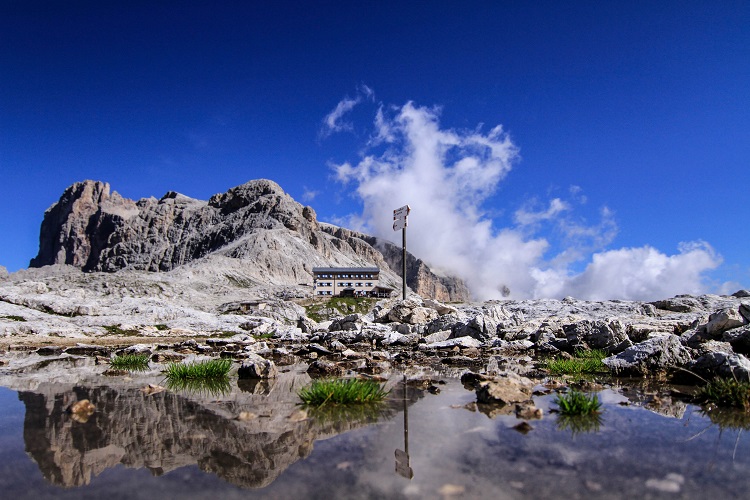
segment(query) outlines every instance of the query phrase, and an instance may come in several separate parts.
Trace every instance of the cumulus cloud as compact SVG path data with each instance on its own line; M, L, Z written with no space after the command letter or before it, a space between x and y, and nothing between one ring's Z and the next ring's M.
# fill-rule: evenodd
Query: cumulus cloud
M703 273L717 266L721 259L707 243L682 244L677 255L666 255L651 247L604 250L618 232L613 213L604 206L600 211L600 221L592 225L574 214L575 206L587 203L580 187L571 186L568 200L557 197L544 203L533 201L513 212L514 227L498 228L482 207L518 161L519 149L500 125L487 130L453 130L440 127L440 109L419 106L409 102L400 107L379 105L375 111L372 133L358 161L332 165L336 179L353 190L362 203L362 212L338 222L400 243L400 235L392 230L392 210L406 204L411 205L408 233L408 249L430 264L436 271L463 277L476 299L500 298L507 295L518 298L561 297L568 295L591 299L645 299L702 291ZM556 231L564 245L553 249L548 238L539 235L543 228ZM341 111L351 105L351 99L345 99L332 112L334 124L341 120ZM570 271L573 263L584 264L580 273Z

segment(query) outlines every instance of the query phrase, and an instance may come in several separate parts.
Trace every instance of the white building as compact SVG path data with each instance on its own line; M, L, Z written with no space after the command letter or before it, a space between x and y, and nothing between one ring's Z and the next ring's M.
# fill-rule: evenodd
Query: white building
M356 296L379 297L389 297L393 289L379 286L378 282L380 271L378 267L313 267L314 283L314 296Z

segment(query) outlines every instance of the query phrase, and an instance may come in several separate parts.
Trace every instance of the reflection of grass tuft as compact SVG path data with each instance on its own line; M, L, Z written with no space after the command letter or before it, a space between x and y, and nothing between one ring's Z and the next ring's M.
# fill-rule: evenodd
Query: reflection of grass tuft
M574 358L570 359L558 358L546 362L546 367L552 375L577 375L589 373L600 373L608 371L602 361L608 354L602 350L595 349L593 350L580 350L575 352Z
M594 432L598 432L602 423L601 414L597 412L584 415L570 415L562 414L557 418L556 425L557 429L563 431L569 431L574 435L582 433Z
M729 379L717 378L708 382L704 387L700 388L696 397L700 401L714 404L721 407L727 407L740 408L746 411L750 411L750 382L739 381L735 379Z
M309 408L309 416L320 422L334 423L337 422L364 422L373 423L383 419L388 419L392 417L393 413L383 402L374 402L376 403L349 405L328 405Z
M203 379L197 379L183 378L173 379L167 378L166 387L171 390L191 392L198 394L204 394L210 396L218 396L225 395L231 392L231 386L229 378L227 375L218 377Z
M370 380L348 379L322 379L313 381L311 385L300 390L298 394L304 403L311 406L320 407L328 403L335 404L362 404L382 402L388 394L378 383Z
M142 354L126 354L124 355L116 356L109 361L112 368L117 370L138 371L144 371L148 369L149 365L149 359L148 355Z
M750 430L750 413L737 408L722 408L711 405L709 407L700 409L700 414L710 419L712 423L718 425L721 430Z
M573 416L589 415L598 413L601 407L601 403L596 395L588 395L582 392L575 390L570 390L568 393L560 395L553 402L558 405L562 415Z

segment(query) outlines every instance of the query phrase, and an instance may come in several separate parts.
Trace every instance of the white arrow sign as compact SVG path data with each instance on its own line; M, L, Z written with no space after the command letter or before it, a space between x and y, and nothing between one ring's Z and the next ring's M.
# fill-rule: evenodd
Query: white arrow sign
M395 231L403 229L407 227L407 220L404 216L404 218L400 218L395 220L393 224L393 230Z
M405 205L393 211L394 220L408 216L410 209L409 205Z

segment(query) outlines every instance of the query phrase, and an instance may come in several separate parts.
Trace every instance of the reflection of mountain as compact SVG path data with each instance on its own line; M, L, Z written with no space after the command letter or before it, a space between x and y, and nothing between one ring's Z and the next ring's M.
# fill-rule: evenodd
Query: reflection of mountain
M208 398L187 396L169 392L146 395L134 386L73 387L50 384L33 392L19 392L19 398L26 406L24 437L27 451L39 466L45 478L53 484L69 487L88 484L92 477L118 464L134 468L147 468L158 475L192 463L240 487L255 488L269 485L291 464L309 455L315 440L364 425L366 421L332 421L294 418L299 415L295 394L297 387L310 379L290 373L276 381L266 395L241 391L235 388L230 396L217 401ZM96 406L96 413L85 423L75 422L66 410L73 401L88 399ZM257 417L246 420L236 419L240 412L252 412Z

